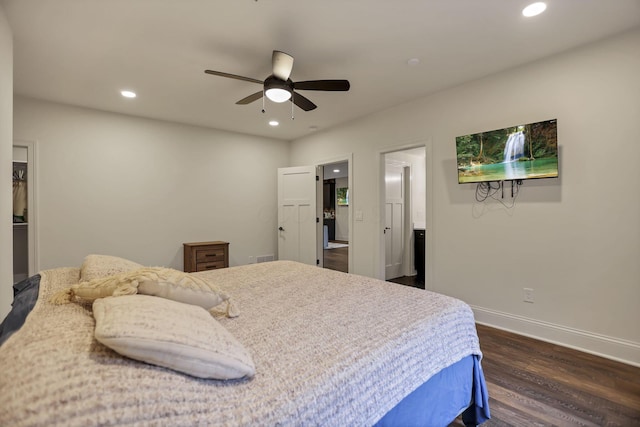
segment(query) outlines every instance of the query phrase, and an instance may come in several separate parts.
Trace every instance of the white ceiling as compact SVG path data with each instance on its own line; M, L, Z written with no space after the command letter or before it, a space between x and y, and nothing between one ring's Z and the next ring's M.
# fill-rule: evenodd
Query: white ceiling
M348 172L348 162L341 162L337 163L323 165L323 179L330 179L343 178L348 177L349 173ZM334 172L337 170L339 172Z
M459 84L550 55L640 26L640 0L548 0L548 10L536 18L524 18L520 13L529 0L295 0L1 0L14 35L14 81L16 94L104 110L290 140ZM292 122L290 103L280 104L267 103L264 115L261 100L241 107L234 102L261 89L258 84L204 74L205 68L264 80L271 72L271 56L273 49L285 51L295 57L292 80L347 79L352 83L350 92L301 92L319 106L309 113L296 108ZM139 96L133 100L121 98L120 89L133 89ZM277 129L266 125L271 118L281 122ZM419 58L419 65L408 65L409 58Z

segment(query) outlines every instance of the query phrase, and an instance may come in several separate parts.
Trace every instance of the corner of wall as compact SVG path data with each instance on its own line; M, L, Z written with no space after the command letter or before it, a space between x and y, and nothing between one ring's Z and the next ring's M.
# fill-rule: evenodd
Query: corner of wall
M13 42L12 33L3 8L0 4L0 160L0 177L8 177L0 180L0 218L7 218L5 222L0 222L0 253L7 254L13 254L13 224L11 220L12 216L12 194L10 177L12 172L13 107ZM0 319L3 319L10 310L13 296L12 287L8 285L13 282L13 263L12 256L1 256L0 261Z

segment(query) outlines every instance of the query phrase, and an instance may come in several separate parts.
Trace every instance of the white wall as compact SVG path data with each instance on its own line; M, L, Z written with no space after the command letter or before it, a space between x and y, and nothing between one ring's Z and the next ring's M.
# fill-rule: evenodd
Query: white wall
M354 210L363 212L363 221L353 221L351 251L355 273L377 277L380 270L379 155L380 151L430 140L432 172L432 225L431 288L470 302L480 321L640 365L640 211L640 197L637 161L640 157L637 129L640 109L640 28L632 32L515 69L465 84L293 142L291 155L292 165L313 164L324 158L346 151L353 153L353 177ZM509 210L494 202L484 206L474 201L475 186L456 184L455 136L557 117L562 178L524 182L514 209ZM534 304L523 302L523 287L534 288Z
M0 4L0 177L6 177L0 180L0 319L3 319L10 310L13 297L12 282L13 284L13 256L12 193L12 186L10 177L12 173L12 158L13 76L13 43L12 34L3 8Z
M39 154L37 192L39 269L80 265L85 255L92 253L111 254L131 259L147 265L161 265L181 269L183 261L182 242L221 240L230 242L230 265L247 264L250 256L277 254L276 226L277 212L276 194L277 168L288 165L289 143L263 138L109 113L16 97L14 131L16 139L37 141Z

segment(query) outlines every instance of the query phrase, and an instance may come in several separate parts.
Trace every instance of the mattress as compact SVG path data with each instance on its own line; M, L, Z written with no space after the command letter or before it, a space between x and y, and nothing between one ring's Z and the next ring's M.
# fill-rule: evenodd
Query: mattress
M375 425L403 425L387 417L404 399L418 392L443 372L456 372L463 379L452 388L460 392L460 407L446 411L447 424L467 405L467 424L478 424L488 417L487 397L480 365L481 354L471 309L462 301L432 292L287 261L280 261L195 273L214 283L230 295L241 312L240 317L217 319L250 351L256 366L255 378L227 381L197 379L170 370L124 358L97 342L93 336L95 324L90 306L75 304L58 306L48 303L49 296L79 279L79 268L67 268L43 271L38 301L23 326L0 347L0 364L13 367L0 378L0 424L5 425L168 425ZM431 414L442 405L419 397L417 401ZM451 396L440 385L430 391L436 395ZM415 408L402 411L417 419Z

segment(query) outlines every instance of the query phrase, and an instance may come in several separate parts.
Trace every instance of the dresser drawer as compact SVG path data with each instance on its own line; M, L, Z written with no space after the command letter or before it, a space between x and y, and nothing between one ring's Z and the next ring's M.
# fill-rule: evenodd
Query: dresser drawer
M203 262L198 262L196 265L196 271L203 271L221 268L225 268L226 266L224 260L219 260L221 261Z
M226 252L224 247L217 247L213 248L201 249L196 249L196 263L198 264L202 263L206 263L218 261L224 261L225 254Z
M184 272L192 272L203 271L221 268L225 268L229 266L229 254L228 250L229 242L213 241L211 242L204 242L184 243Z

